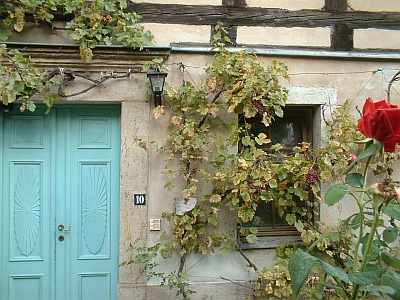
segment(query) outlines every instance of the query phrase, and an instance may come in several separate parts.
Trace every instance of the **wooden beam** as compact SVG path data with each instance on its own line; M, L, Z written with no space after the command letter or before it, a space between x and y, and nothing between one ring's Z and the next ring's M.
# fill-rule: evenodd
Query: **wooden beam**
M236 45L237 35L237 25L234 25L225 23L223 24L227 32L228 30L227 35L230 40L232 45ZM246 5L246 0L222 0L222 5L224 6L228 6L245 7ZM215 25L213 25L212 28L211 34L213 35L215 32Z
M342 11L346 11L348 6L348 4L347 0L325 0L325 3L324 10L334 12Z
M354 46L353 39L354 35L354 31L344 24L339 24L337 25L333 25L331 29L331 50L344 51L348 51L353 50Z
M93 58L90 64L82 63L79 49L79 45L66 45L30 43L20 43L6 42L7 49L16 49L25 55L31 57L35 62L35 66L50 69L57 67L63 67L79 71L92 71L96 72L114 70L117 72L126 71L129 69L141 68L147 62L157 57L162 57L166 60L171 52L171 47L167 46L163 47L145 47L141 50L138 48L118 46L105 46L101 45L97 46L93 49Z
M392 29L400 30L400 14L396 12L377 12L349 11L331 12L320 10L299 10L293 11L282 9L277 9L250 7L224 6L199 5L160 4L148 3L130 3L127 12L135 12L142 16L142 22L173 24L206 25L214 25L219 22L236 26L307 27L307 28L326 27L336 24L346 24L350 29L363 28L369 28Z
M225 6L230 6L245 7L246 5L246 0L222 0L222 5Z
M350 28L348 24L344 23L339 24L331 24L331 50L346 51L353 50L354 46L353 39L354 41L354 29ZM348 0L325 0L325 5L324 10L332 13L339 12L343 12L347 10L348 6Z

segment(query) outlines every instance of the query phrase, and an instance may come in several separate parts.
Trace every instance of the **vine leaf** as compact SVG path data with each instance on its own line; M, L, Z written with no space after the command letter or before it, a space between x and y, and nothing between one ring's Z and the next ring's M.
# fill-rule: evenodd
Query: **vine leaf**
M246 238L247 242L251 244L254 244L258 242L258 239L256 235L254 234L249 234L251 235L247 235Z
M347 194L348 190L348 186L344 184L334 184L336 185L332 185L327 191L324 198L327 205L331 206L338 202L339 201Z
M1 30L0 28L0 39L3 40L7 40L8 38L12 33L10 29L6 28L2 28Z

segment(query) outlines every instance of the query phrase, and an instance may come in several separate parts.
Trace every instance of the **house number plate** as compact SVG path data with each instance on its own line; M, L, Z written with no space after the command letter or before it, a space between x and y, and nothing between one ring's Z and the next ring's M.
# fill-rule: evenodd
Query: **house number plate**
M134 194L134 205L146 205L146 194Z

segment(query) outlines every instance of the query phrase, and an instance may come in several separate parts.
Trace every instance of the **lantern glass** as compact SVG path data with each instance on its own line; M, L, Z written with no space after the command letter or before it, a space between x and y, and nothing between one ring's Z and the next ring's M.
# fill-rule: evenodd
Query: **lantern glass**
M165 77L166 78L168 73L160 72L149 72L147 75L151 84L151 86L153 94L162 94L165 81Z

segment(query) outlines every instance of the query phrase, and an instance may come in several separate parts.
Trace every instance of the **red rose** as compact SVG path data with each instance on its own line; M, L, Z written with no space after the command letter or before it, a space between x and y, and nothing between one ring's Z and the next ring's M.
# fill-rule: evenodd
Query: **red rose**
M400 205L400 188L395 188L395 189L397 196L397 200Z
M397 105L391 104L384 100L374 103L372 99L368 98L365 103L363 109L363 115L358 124L359 131L367 137L372 138L381 142L384 144L384 150L387 152L395 152L396 148L396 144L400 144L400 110Z

